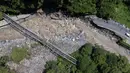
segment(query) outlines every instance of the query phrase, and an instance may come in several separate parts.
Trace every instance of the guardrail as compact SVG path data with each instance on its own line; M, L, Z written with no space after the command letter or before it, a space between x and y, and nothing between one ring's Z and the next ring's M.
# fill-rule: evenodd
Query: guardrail
M76 64L77 60L68 54L67 54L60 50L60 48L59 48L51 43L52 42L47 41L45 38L41 38L35 34L33 32L22 26L9 17L8 15L4 14L3 15L4 19L9 23L11 23L10 26L15 29L15 30L19 32L25 36L38 42L44 46L48 48L52 51L59 55L60 56L64 58L70 62L74 64Z

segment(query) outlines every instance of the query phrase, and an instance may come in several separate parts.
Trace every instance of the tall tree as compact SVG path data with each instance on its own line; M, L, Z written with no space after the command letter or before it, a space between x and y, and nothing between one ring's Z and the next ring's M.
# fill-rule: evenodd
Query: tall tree
M68 4L66 4L67 10L71 12L72 14L75 13L80 13L91 14L95 14L96 12L96 0L68 0Z

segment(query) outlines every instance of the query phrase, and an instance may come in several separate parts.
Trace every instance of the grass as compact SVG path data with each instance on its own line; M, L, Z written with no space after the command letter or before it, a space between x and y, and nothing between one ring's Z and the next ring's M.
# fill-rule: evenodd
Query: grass
M14 62L18 63L29 55L28 54L27 48L14 48L13 50L12 48L11 58Z
M120 4L116 9L115 7L116 13L114 19L115 20L118 22L122 23L120 24L125 24L126 26L130 28L130 11L128 7L129 6L127 6L124 4Z

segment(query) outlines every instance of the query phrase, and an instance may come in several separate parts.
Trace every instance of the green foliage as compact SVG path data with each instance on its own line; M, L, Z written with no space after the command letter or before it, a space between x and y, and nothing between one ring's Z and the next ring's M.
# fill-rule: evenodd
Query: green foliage
M80 61L78 65L78 69L82 70L80 71L85 71L87 67L89 67L91 62L92 62L90 58L86 57L82 57L84 58L78 59ZM84 63L85 63L85 64L84 65Z
M98 16L106 19L110 18L114 18L116 13L116 10L115 10L118 5L120 5L121 1L119 0L98 0L97 5L97 14Z
M112 69L108 66L109 65L105 63L101 65L100 66L100 72L103 73L109 73L110 69Z
M64 8L72 14L74 15L75 14L95 14L99 17L106 19L112 18L112 19L117 21L121 23L121 24L125 24L126 26L130 27L130 1L128 0L55 0L58 2L56 2L59 6L60 7Z
M69 0L68 3L67 5L66 3L66 6L67 10L71 12L72 14L77 13L84 13L95 14L96 12L96 3L95 5L96 1L97 0Z
M26 48L14 48L13 50L12 48L11 58L14 62L18 63L19 62L28 56L28 53Z
M70 67L72 69L72 73L73 72L76 70L74 65L74 67L72 66L67 65L69 66L66 65L69 64L59 58L58 61L60 62L51 61L47 62L45 66L46 68L46 73L64 73L62 72L66 73L70 73Z
M115 18L112 18L115 20L121 23L122 24L124 24L128 27L130 27L130 8L129 10L130 7L122 3L123 4L119 4L121 5L117 7L116 10L116 14Z
M17 14L31 12L34 10L36 10L42 7L44 0L2 0L0 3L0 9L4 12L11 14Z
M130 49L130 44L126 43L126 41L122 40L121 40L117 42L118 44L128 49L129 51Z
M107 4L102 5L99 9L97 14L98 16L106 19L110 18L114 18L113 17L115 14L115 10L112 4L110 6L110 3L105 3Z
M3 17L2 12L0 12L0 21Z
M57 64L55 61L51 61L47 62L48 63L44 66L48 69L55 69Z
M130 68L129 63L128 65L128 60L125 58L127 57L119 56L120 58L118 61L118 68L123 72L128 72L128 71ZM123 68L122 69L122 67L123 67Z
M9 60L9 57L7 56L4 56L0 57L0 66L6 66L6 64Z
M5 64L9 61L9 57L7 56L3 56L1 57L0 58L0 73L16 73L13 71L9 70L8 66Z
M7 68L4 67L0 67L0 73L9 73Z
M15 73L15 72L10 70L6 67L0 67L0 73Z
M81 55L85 56L85 55L89 56L87 55L91 55L93 46L91 44L87 44L83 46L80 51Z
M58 58L58 61L48 62L47 61L46 71L44 72L51 73L129 73L130 71L130 65L128 61L125 57L119 55L119 56L114 55L116 54L110 53L102 49L103 48L97 45L93 46L91 44L87 44L83 46L79 51L74 53L74 55L79 54L76 57L78 61L78 64L76 66L69 63L61 58Z
M43 4L44 0L38 0L37 3L37 9L38 9L43 6Z

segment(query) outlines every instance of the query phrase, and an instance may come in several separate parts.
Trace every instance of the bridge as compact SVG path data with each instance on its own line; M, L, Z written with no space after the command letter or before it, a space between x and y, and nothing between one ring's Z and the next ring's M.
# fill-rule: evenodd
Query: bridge
M30 30L22 26L8 16L9 15L3 14L3 19L4 17L5 21L7 21L11 27L26 37L36 41L40 43L42 45L46 47L58 55L72 63L76 65L77 61L76 59L68 54L67 54L64 52L59 48L55 45L54 45L46 39L45 38L41 38L37 35L35 34Z

